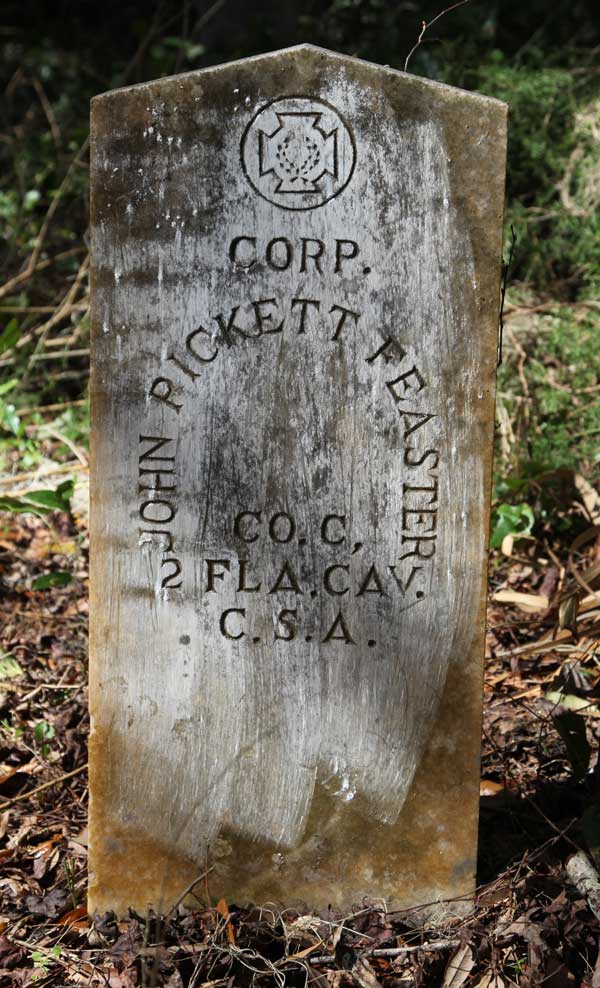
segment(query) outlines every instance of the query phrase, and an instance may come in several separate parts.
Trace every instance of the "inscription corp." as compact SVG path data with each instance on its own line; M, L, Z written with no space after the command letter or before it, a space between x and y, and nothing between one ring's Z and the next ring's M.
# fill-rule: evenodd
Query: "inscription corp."
M290 210L309 210L324 204L339 194L349 182L354 169L356 156L354 141L350 129L337 110L322 100L300 96L277 99L262 107L250 122L242 137L241 154L243 171L254 190L261 196L279 207Z

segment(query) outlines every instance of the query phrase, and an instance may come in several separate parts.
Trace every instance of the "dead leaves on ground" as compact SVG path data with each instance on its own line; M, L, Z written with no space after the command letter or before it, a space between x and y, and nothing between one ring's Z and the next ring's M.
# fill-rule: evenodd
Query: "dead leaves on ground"
M492 988L593 985L600 924L563 869L573 841L584 841L586 806L594 792L600 705L599 610L593 566L600 562L598 533L575 544L563 559L529 542L523 556L501 557L492 574L495 594L490 610L482 780L481 870L490 881L465 919L428 929L419 913L399 915L361 906L353 917L317 916L239 908L221 899L215 907L192 913L180 907L167 922L135 916L122 923L107 915L91 922L85 912L86 816L84 775L69 775L85 764L87 725L85 698L85 555L69 555L78 537L64 521L49 535L42 522L21 517L0 537L0 561L12 567L0 605L3 654L10 655L19 668L0 682L0 802L10 803L0 814L0 978L15 988L60 984L129 988L155 984L176 988L329 985L392 988ZM30 588L30 568L37 561L41 567L70 565L79 576L71 585L37 593ZM582 724L588 754L577 781L571 761L573 737L556 727L567 725L567 717L576 718L580 745ZM39 786L65 775L65 782L42 791Z
M34 984L32 978L50 974L68 984L117 988L139 988L143 985L249 988L253 985L281 988L309 984L347 988L403 988L415 985L445 988L553 985L592 985L600 925L586 900L561 867L549 868L538 855L537 861L521 862L482 892L469 915L432 930L422 927L419 912L390 914L367 906L350 917L308 917L253 908L242 910L221 901L219 907L193 913L181 907L166 925L157 917L135 916L119 924L109 915L87 922L81 907L40 928L23 922L13 935L6 930L0 938L0 972L18 988Z

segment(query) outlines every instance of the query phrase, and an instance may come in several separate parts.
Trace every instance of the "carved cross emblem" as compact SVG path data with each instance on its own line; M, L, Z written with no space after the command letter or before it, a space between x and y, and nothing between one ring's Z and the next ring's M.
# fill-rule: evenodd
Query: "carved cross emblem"
M242 139L242 162L245 174L255 191L265 199L286 209L305 210L321 206L340 193L350 181L355 165L355 149L353 137L347 125L337 110L323 101L306 97L286 97L272 102L261 108L247 126Z
M323 114L310 112L276 113L279 125L271 135L260 129L258 145L260 161L260 176L273 172L280 182L274 191L279 193L318 192L320 180L327 174L337 180L337 127L328 134L320 125Z

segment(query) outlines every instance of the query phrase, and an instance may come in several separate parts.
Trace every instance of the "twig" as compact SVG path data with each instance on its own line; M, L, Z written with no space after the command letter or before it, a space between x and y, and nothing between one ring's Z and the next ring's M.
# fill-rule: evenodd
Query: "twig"
M33 274L50 266L56 262L83 252L87 252L87 248L81 245L59 253L53 257L44 259L32 265L30 261L25 269L18 275L11 279L2 286L0 286L0 299L9 294L16 287L24 281L28 280ZM58 198L52 201L57 202ZM5 310L0 309L0 313Z
M16 802L27 799L49 788L86 771L88 767L87 763L55 779L45 783L33 789L12 798L0 804L0 810L3 810L12 805Z
M505 300L509 274L511 269L517 241L516 233L512 223L510 227L511 235L511 241L509 251L509 255L507 261L502 260L502 271L501 294L499 318L499 331L498 354L497 366L500 366L502 362L502 351L504 323L504 314Z
M518 364L518 375L525 398L530 398L530 393L528 383L525 374L524 369L527 358L527 354L525 350L518 341L513 332L509 330L510 340L519 357Z
M32 363L44 361L57 360L63 358L68 359L85 356L89 356L90 352L90 348L80 348L82 349L54 351L49 353L34 354L30 359ZM0 361L0 368L15 365L15 358L11 357Z
M53 314L56 310L56 306L0 306L0 315L7 314ZM72 305L71 308L74 311L86 311L89 307L88 302L80 302ZM82 247L77 249L78 251L86 249Z
M37 94L47 119L53 140L58 148L61 138L61 133L51 105L40 81L36 77L32 77L31 82Z
M35 271L48 229L66 188L77 165L88 150L89 136L83 143L71 163L48 209L35 241L34 247L24 270L0 287L0 299L8 294L17 286L30 278Z
M26 417L33 414L40 413L46 413L60 411L68 408L84 406L88 403L86 399L77 399L72 401L53 403L45 405L34 406L16 411L17 417Z
M460 946L461 941L457 940L441 940L428 943L392 948L377 948L365 951L358 955L359 958L380 957L393 957L425 951L437 951L453 949ZM313 965L334 963L336 960L336 955L322 955L313 958L309 958L309 963Z
M421 44L426 31L444 15L471 1L469 0L459 0L459 2L455 3L451 6L443 10L439 13L429 22L423 21L421 31L417 40L417 41L406 57L404 65L404 71L407 71L408 64L411 57Z
M195 24L192 32L192 36L201 30L219 11L226 4L227 0L216 0L199 19Z
M82 471L87 472L87 468L84 468L80 462L70 462L58 465L53 465L52 469L45 471L41 471L38 469L8 476L0 477L0 487L11 487L11 485L17 485L32 479L38 482L45 482L56 475L76 471ZM11 496L10 492L3 491L3 496ZM17 492L14 496L20 496Z
M72 452L83 466L84 468L88 468L88 461L86 456L80 447L76 446L70 439L59 431L44 423L40 428L40 431L43 431L63 444Z
M46 337L51 328L59 322L60 322L75 300L80 288L82 282L88 271L90 259L88 254L80 265L78 272L74 281L54 315L34 332L39 333L39 338L29 359L28 366L21 384L22 385L34 361L39 355L38 351L42 348Z
M165 915L164 919L165 924L189 894L191 894L196 885L205 879L208 875L211 872L215 869L216 865L212 865L189 884L181 894L169 911Z
M18 711L26 708L29 702L44 689L57 690L82 689L86 687L87 683L71 684L63 685L59 684L40 684L22 698L15 708Z
M575 309L582 308L588 308L597 311L600 309L600 299L594 299L575 302L554 301L532 306L509 306L506 310L504 314L505 319L520 315L526 313L549 312L556 309L567 308Z

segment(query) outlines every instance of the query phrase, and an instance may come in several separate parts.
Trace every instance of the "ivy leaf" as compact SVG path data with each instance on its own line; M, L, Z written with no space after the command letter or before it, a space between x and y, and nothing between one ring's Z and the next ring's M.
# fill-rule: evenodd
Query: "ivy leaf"
M529 534L535 524L535 517L531 507L527 504L512 505L504 503L497 508L494 514L494 522L490 544L492 548L500 548L504 539L507 535L515 536Z
M34 739L38 744L55 737L55 729L52 725L45 721L41 721L35 725L33 733L34 735Z
M70 512L70 502L74 489L74 481L70 479L61 483L55 490L45 489L28 492L19 497L0 496L0 510L16 513L32 513L41 517L51 511L56 510Z
M55 571L55 572L42 575L34 580L32 584L32 589L37 590L44 590L53 587L57 587L64 586L71 582L72 576L69 572L63 571Z

